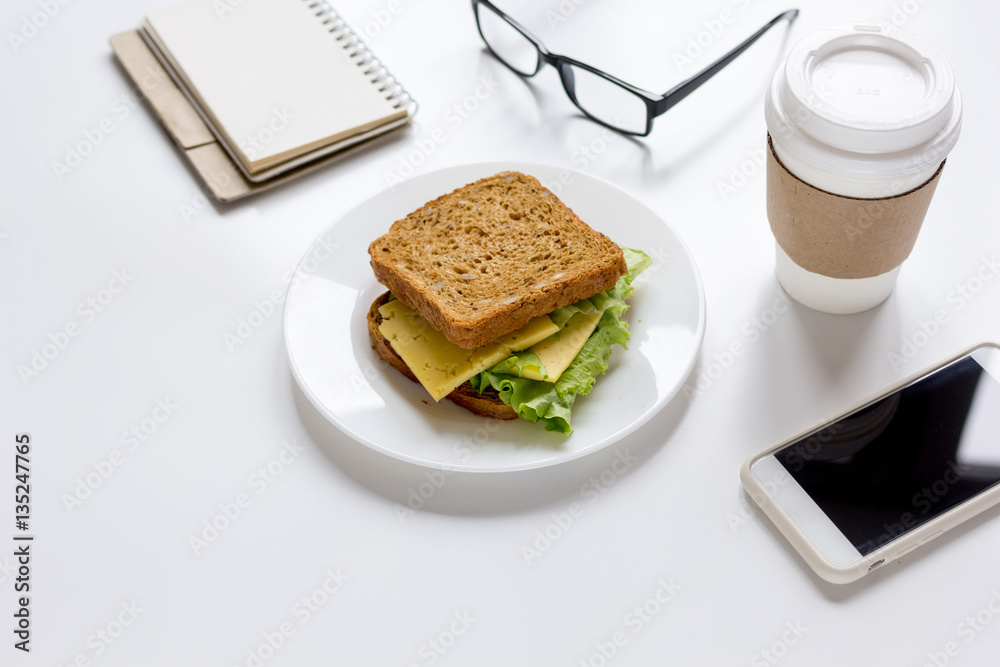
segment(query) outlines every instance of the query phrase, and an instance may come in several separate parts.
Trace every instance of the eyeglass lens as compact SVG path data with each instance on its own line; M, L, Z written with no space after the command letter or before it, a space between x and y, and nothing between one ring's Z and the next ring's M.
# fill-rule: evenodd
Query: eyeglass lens
M628 132L643 133L647 130L648 114L646 103L638 96L613 81L578 66L567 64L563 75L566 86L580 108L599 121Z
M493 12L488 6L480 4L478 8L479 25L484 39L495 55L520 74L528 76L535 74L539 67L539 53L535 45L522 33L500 16Z
M624 131L642 134L647 130L648 114L645 102L638 96L605 77L573 64L563 61L560 71L564 86L580 108L597 120ZM537 46L520 31L486 5L478 4L479 25L484 39L495 55L516 72L528 76L535 74L540 66L540 55Z

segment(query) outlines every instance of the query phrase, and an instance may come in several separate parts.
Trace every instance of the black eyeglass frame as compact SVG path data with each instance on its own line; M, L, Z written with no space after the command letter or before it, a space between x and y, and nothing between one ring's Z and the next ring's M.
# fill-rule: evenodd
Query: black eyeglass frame
M552 53L530 32L488 0L471 0L479 34L488 48L499 61L516 74L528 78L535 76L545 64L550 64L558 71L565 91L575 106L590 119L616 131L635 136L647 136L652 130L653 119L663 114L693 92L745 51L773 26L784 20L793 21L799 14L799 9L791 9L779 14L740 44L713 63L690 78L678 84L659 97L589 65L568 57ZM592 115L579 102L576 96L574 78L571 67L577 67L607 80L632 93L644 102L646 107L646 125L644 131L635 131L616 126ZM483 33L480 15L480 5L484 5L492 12L524 36L535 47L537 54L536 66L532 72L520 71L509 63L494 50Z

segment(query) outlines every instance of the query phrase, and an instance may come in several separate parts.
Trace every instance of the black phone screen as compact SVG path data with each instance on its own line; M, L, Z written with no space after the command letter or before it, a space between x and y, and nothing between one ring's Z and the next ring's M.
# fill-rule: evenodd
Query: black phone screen
M973 357L964 357L864 408L776 452L775 457L863 556L1000 482L1000 384Z

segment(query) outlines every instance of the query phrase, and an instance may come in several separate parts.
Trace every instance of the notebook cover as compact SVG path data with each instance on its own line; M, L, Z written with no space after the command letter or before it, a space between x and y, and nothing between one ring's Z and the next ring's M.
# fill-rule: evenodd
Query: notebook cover
M407 123L414 109L405 95L388 99L385 73L340 19L325 4L300 0L246 0L244 5L222 14L209 0L188 0L148 14L140 33L179 87L251 181L261 181L300 164Z
M231 202L272 188L369 147L400 139L399 133L379 134L344 150L330 154L289 170L264 182L253 182L246 178L231 156L226 152L190 102L163 69L160 63L137 30L130 30L112 36L109 41L118 61L135 86L134 90L142 95L158 120L178 147L213 197L219 202Z

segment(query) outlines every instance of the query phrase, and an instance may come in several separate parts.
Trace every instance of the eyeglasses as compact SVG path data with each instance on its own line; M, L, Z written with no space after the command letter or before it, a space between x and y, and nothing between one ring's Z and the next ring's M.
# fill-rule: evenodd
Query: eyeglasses
M539 40L488 0L471 0L480 35L491 52L507 67L521 76L533 77L546 62L558 70L564 88L570 99L586 116L608 127L627 134L645 136L651 132L653 119L667 111L703 84L746 50L774 25L784 20L793 21L800 11L796 9L788 10L775 17L738 46L703 70L660 96L652 94L593 67L567 57L550 53Z

